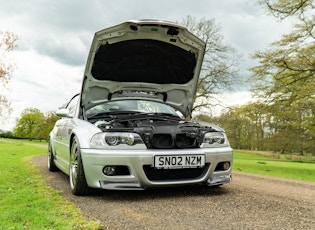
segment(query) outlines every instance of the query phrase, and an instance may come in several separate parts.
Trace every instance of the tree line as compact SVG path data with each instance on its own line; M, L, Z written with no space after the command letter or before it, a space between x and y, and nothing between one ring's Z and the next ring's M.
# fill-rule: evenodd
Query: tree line
M249 103L242 106L232 108L225 110L219 117L208 117L202 116L196 118L213 122L224 128L226 132L232 147L236 149L242 149L266 151L271 151L283 154L289 154L296 153L302 155L307 154L311 154L315 156L315 100L302 106L298 104L289 106L285 104L281 105L267 105L263 103L255 102Z

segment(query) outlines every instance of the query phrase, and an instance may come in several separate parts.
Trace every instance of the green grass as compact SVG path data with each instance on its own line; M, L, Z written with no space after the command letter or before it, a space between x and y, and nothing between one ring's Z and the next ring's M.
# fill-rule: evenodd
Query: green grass
M0 229L81 229L100 229L100 224L96 222L90 222L85 219L79 209L74 206L71 202L67 201L60 195L60 191L53 190L49 185L45 184L45 180L40 174L38 170L31 164L29 160L32 156L41 155L47 152L47 147L31 145L34 144L40 144L40 142L32 142L20 140L13 140L5 139L5 141L10 141L10 143L0 141L0 170L1 174L0 181Z
M305 162L301 160L298 162L290 160L280 159L272 158L274 157L258 154L238 152L236 151L234 154L233 171L239 171L270 176L286 178L291 179L303 180L304 181L315 182L315 163Z

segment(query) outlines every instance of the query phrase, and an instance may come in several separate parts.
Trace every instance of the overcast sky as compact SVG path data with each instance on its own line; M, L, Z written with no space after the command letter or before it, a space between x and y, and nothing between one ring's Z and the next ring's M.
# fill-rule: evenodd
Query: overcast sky
M288 31L291 25L289 23L281 22L271 16L266 15L263 9L258 5L256 0L170 0L166 1L130 0L35 0L0 0L0 31L12 31L19 36L18 47L11 59L16 63L16 68L12 75L9 98L12 103L13 113L3 124L0 123L0 129L9 130L13 128L16 120L25 108L34 107L44 112L54 111L79 91L87 56L94 33L104 28L132 19L158 19L178 22L188 15L198 18L215 19L217 24L221 26L225 42L234 47L243 56L240 67L245 68L251 65L252 61L247 57L255 51L265 49L269 43L280 38L281 34ZM239 103L243 94L238 91Z

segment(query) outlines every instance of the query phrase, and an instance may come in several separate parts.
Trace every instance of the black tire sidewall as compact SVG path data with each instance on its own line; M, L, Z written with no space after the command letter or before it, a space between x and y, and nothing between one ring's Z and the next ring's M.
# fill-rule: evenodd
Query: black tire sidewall
M50 143L49 142L48 149L48 170L52 172L58 171L58 169L56 165L54 160L54 156L52 148Z
M71 189L71 192L75 195L83 196L84 195L88 195L91 193L91 189L87 184L84 171L82 159L80 149L79 143L77 139L78 138L75 138L72 143L70 153L70 161L75 147L77 150L77 159L78 163L77 170L77 177L75 181L73 183L72 181L73 179L71 175L71 172L69 172L70 177L69 178L70 185ZM71 170L71 164L70 162L70 166L69 170Z

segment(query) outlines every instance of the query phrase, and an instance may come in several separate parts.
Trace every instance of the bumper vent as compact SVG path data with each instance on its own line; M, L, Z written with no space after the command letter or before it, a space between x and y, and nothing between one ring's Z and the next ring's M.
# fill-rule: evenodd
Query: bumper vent
M149 180L154 181L172 180L187 179L192 179L200 177L206 174L211 164L207 163L204 168L194 168L174 169L156 169L152 167L150 166L152 165L144 165L143 168L146 175Z

